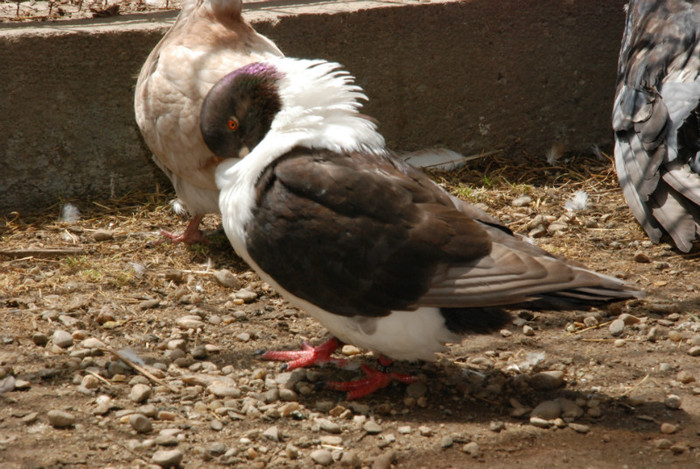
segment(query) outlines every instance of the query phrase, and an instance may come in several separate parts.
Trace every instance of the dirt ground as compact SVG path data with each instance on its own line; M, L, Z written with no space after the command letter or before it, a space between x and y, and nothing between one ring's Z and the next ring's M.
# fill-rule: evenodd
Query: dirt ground
M287 373L253 355L257 349L296 349L304 339L318 344L327 334L320 325L282 300L235 256L213 215L204 219L210 244L189 246L160 243L159 229L182 230L186 223L167 206L171 193L135 194L119 200L73 201L83 215L76 221L59 221L59 206L37 217L9 216L0 223L0 318L0 467L144 467L155 462L165 466L178 461L182 467L370 467L374 468L549 467L596 468L647 467L697 467L700 463L700 368L699 275L697 254L683 255L665 245L650 245L624 205L608 160L579 157L552 167L536 158L514 167L504 155L488 157L454 174L432 176L454 194L483 205L520 233L537 235L536 244L608 274L623 277L648 293L647 298L589 311L514 310L514 322L499 334L470 337L430 364L395 363L391 368L420 376L418 385L393 384L360 401L347 401L342 393L325 390L322 382L359 377L360 372L329 366ZM564 205L579 189L589 193L587 209L569 213ZM376 365L372 356L347 347L343 351L351 363ZM559 411L534 420L528 409L554 401ZM613 332L610 324L623 313L624 327ZM120 361L112 351L137 366Z

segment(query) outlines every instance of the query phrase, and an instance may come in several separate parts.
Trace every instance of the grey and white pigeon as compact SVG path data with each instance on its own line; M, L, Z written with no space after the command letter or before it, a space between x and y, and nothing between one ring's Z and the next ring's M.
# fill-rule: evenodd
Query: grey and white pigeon
M430 360L449 343L459 342L468 334L495 331L510 319L507 313L497 307L540 301L583 303L614 301L637 296L641 293L618 279L602 275L553 256L518 237L483 212L453 198L422 173L388 151L373 122L358 112L363 94L350 75L329 62L280 58L247 65L224 77L209 92L202 107L201 124L205 142L221 160L216 170L224 230L236 252L275 290L323 324L335 338L392 359ZM334 338L318 347L305 346L301 352L268 352L263 358L290 360L289 368L327 361L338 343ZM335 384L334 389L351 390L350 397L361 397L395 378L409 383L410 377L365 369L369 376L355 384Z
M188 226L183 234L162 233L175 242L196 242L205 240L198 227L206 213L218 213L218 190L213 176L218 159L205 144L200 133L199 119L202 102L212 86L227 74L247 64L268 58L282 56L282 53L272 41L257 32L242 18L242 0L185 0L182 9L173 26L152 51L143 66L136 85L135 100L136 120L146 142L153 153L154 160L170 179L180 200L192 216Z
M681 0L632 0L627 7L627 18L618 64L617 88L612 119L615 136L615 163L617 173L624 196L634 215L654 243L658 243L665 234L669 235L676 247L684 252L690 251L700 235L700 123L698 114L700 106L700 2Z

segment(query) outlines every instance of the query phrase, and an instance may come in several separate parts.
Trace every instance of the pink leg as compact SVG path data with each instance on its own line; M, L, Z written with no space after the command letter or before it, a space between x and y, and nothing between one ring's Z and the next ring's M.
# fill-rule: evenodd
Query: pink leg
M379 389L386 387L391 381L396 380L408 384L415 382L418 378L410 375L392 372L384 372L373 369L366 365L360 367L365 374L366 378L354 381L344 382L332 382L326 383L326 388L337 391L348 391L347 399L351 400L364 397L374 392Z
M187 244L198 243L207 244L208 240L207 239L199 228L200 223L203 219L203 215L194 215L191 219L185 231L180 235L163 230L161 230L161 234L170 240L173 244L183 242Z
M290 371L299 368L306 367L317 364L334 363L339 366L345 366L347 360L331 358L332 353L340 346L339 341L333 337L315 347L306 342L302 343L302 350L298 351L267 351L261 354L261 358L267 360L284 361L288 362L282 365L282 370L286 370Z

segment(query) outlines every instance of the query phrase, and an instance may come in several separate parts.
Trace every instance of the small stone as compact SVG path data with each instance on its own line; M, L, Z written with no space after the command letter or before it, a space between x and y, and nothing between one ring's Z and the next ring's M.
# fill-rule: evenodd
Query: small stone
M86 389L96 389L99 385L100 382L99 379L92 375L88 374L88 375L84 376L81 381L81 386L85 388Z
M100 242L110 240L114 238L114 234L113 231L105 229L98 229L93 232L93 239L98 242Z
M294 445L290 443L286 445L285 452L287 458L292 459L297 459L299 456L299 449Z
M36 333L32 336L32 340L34 344L41 347L45 346L48 342L49 341L49 337L45 334L41 333Z
M331 435L322 435L319 439L322 444L333 446L340 446L344 443L342 437Z
M333 457L331 452L327 450L323 449L319 449L312 451L310 455L312 460L316 463L325 466L331 465L333 461Z
M533 200L531 196L524 195L514 199L512 202L512 206L515 207L523 207L528 205L531 204Z
M623 347L626 343L625 339L616 339L613 344L614 346L618 348Z
M497 433L503 431L505 428L505 423L501 421L491 421L489 425L489 430Z
M551 223L547 228L547 232L551 234L552 234L566 230L569 227L564 223L557 221L558 222Z
M178 283L182 282L184 280L185 276L183 272L179 270L172 269L167 271L164 275L166 280Z
M648 255L642 252L636 252L633 257L634 262L641 263L651 263L651 260Z
M396 453L392 450L391 450L376 457L371 467L373 469L391 469L393 463L396 459Z
M532 327L528 325L524 325L522 330L524 335L527 336L533 336L535 335L535 331Z
M363 425L363 429L369 434L377 434L382 432L382 427L374 421L373 420L369 420Z
M406 394L410 397L417 399L423 396L427 393L427 387L425 383L418 381L413 383L406 387Z
M242 285L242 281L234 274L230 270L226 269L221 269L213 273L215 280L221 285L227 288L235 289L239 289Z
M540 391L547 391L559 388L563 383L564 374L563 371L554 370L552 371L547 371L536 373L530 376L528 382L533 389Z
M226 445L224 443L220 442L214 442L209 445L207 449L209 453L215 456L217 456L223 454L227 451Z
M279 396L280 400L285 401L296 401L298 400L298 396L296 392L294 390L285 388L280 388L279 391Z
M143 301L137 305L140 310L144 310L154 308L159 306L160 304L160 300L156 299L151 299Z
M612 322L609 326L609 333L614 337L616 337L622 334L624 330L625 326L625 322L621 319L618 318L613 321Z
M340 465L343 467L352 468L352 469L361 467L361 462L360 458L356 452L351 450L352 451L344 451L342 456L340 460Z
M215 431L218 431L216 432L223 430L223 423L219 420L212 420L210 424L210 428Z
M198 315L189 315L178 318L175 323L180 327L184 329L190 329L194 330L198 329L203 328L205 324Z
M236 299L242 300L246 303L248 303L256 300L258 296L257 293L247 289L242 289L238 291L234 295Z
M561 416L562 410L560 401L556 400L552 400L548 401L545 401L541 403L534 408L531 413L531 417L537 417L541 418L545 420L552 420Z
M48 412L47 417L51 425L56 428L65 428L70 427L74 425L76 420L75 416L68 412L63 411L59 410L52 410Z
M341 433L341 426L336 423L328 419L320 418L315 421L319 424L321 430L329 433L336 434Z
M426 426L421 426L417 428L421 436L429 437L432 436L433 432L433 431L430 427Z
M662 438L654 440L654 446L658 449L668 449L671 447L673 443L669 440L664 438Z
M695 357L698 356L700 356L700 346L696 346L698 345L692 347L688 350L688 354Z
M679 430L678 426L673 424L664 422L660 426L660 432L664 434L671 434L675 433Z
M441 438L440 444L441 448L448 448L453 446L454 442L454 441L452 437L448 435Z
M679 442L675 444L674 444L669 448L673 453L677 455L685 453L685 452L689 451L690 447L686 442Z
M155 452L150 461L157 465L165 468L178 466L182 460L184 455L183 452L177 449L171 450L160 450Z
M279 411L281 416L283 417L287 417L298 411L300 408L300 404L297 402L290 402L288 403L283 405L279 407Z
M105 347L104 343L98 339L91 337L84 339L80 344L80 346L86 349L97 349Z
M672 394L668 394L664 400L664 404L667 408L676 410L681 408L681 399L678 395Z
M241 341L243 342L247 342L249 341L251 337L249 333L245 332L244 332L236 335L236 338Z
M411 426L399 426L397 429L397 431L401 434L410 434L412 430Z
M277 426L272 426L267 429L263 432L262 436L267 439L275 442L279 442L280 441L279 434L279 430Z
M598 325L599 323L598 319L594 316L590 315L585 317L584 316L583 322L586 327L594 327Z
M359 348L353 345L347 344L343 346L340 353L346 356L352 356L361 354L362 352Z
M627 313L623 313L617 318L623 321L625 325L629 326L641 323L641 319L637 317Z
M472 456L472 457L477 458L481 455L480 448L478 444L478 443L471 441L473 442L466 443L461 449L461 451Z
M207 391L217 397L222 398L239 398L241 395L241 390L234 386L228 382L216 381L207 386Z
M552 422L548 420L538 417L531 417L529 421L531 425L541 428L548 428L552 426Z
M151 432L153 428L151 420L144 415L139 413L129 415L129 423L132 427L135 430L139 433L147 433Z
M13 388L14 386L14 390L23 391L29 390L31 388L31 384L29 381L20 379L16 379L15 378ZM1 385L0 388L2 387Z
M502 337L507 338L512 336L512 332L507 329L503 329L499 331L499 332Z
M74 340L71 334L66 331L59 329L53 332L52 338L52 342L57 346L63 348L67 348L73 345Z
M677 375L676 379L680 382L684 384L688 384L694 382L695 378L693 374L685 370L681 370Z
M137 403L141 403L145 401L150 397L152 390L150 386L143 384L135 384L132 388L129 395L129 399Z
M570 422L568 425L571 429L578 433L586 434L590 431L590 427L587 425Z
M570 400L564 398L560 398L556 400L559 402L561 409L561 417L564 419L571 420L576 419L584 415L584 410L574 402Z
M595 407L591 407L587 410L586 414L590 417L594 418L598 418L602 416L602 412L601 408L599 406Z

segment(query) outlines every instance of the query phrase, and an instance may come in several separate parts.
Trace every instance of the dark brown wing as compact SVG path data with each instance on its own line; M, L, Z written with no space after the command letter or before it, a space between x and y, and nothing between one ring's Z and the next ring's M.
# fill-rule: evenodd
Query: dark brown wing
M700 66L700 4L681 0L641 0L630 2L618 66L618 82L613 114L613 127L616 136L615 161L618 177L626 200L634 215L654 242L658 242L665 231L669 234L678 248L686 252L691 249L693 241L700 232L700 186L698 152L700 148L700 129L698 117L700 92L698 73Z
M565 296L577 288L576 299L608 300L612 297L629 297L630 293L622 282L571 266L516 238L501 228L476 221L456 208L449 196L422 173L388 156L337 153L321 150L295 149L266 169L256 185L256 205L251 222L246 226L247 248L254 261L287 291L324 309L340 315L384 316L392 310L408 310L423 306L446 307L478 307L523 302L561 290Z

